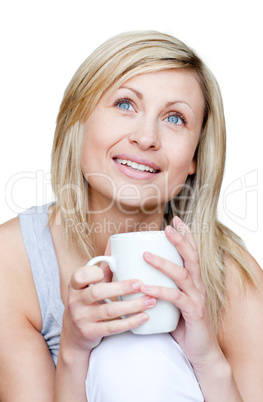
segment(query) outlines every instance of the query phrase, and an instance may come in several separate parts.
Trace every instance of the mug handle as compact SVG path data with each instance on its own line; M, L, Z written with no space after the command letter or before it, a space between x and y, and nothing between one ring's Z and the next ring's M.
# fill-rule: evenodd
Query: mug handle
M112 272L114 272L116 271L116 267L114 259L112 256L98 256L93 258L85 265L90 266L95 265L99 262L106 262L109 266ZM108 298L104 299L105 302L108 303L113 302ZM88 286L92 286L95 284L91 284Z

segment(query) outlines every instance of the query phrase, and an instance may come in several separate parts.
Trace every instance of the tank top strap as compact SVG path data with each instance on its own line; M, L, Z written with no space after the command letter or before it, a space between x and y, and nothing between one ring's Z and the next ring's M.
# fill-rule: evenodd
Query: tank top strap
M42 333L45 333L45 326L50 319L51 313L61 328L62 324L62 319L64 308L61 298L60 289L60 281L58 264L51 234L48 222L48 210L52 203L39 207L32 207L19 215L21 230L30 264L35 285L39 301L42 317Z

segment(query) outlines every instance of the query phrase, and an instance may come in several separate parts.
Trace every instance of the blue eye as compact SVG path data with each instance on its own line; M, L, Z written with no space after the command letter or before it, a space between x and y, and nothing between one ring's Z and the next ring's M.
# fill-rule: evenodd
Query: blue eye
M134 111L134 109L132 105L130 100L128 99L121 99L117 100L114 104L116 106L121 109L125 111Z
M167 120L169 122L175 124L177 124L179 120L178 116L172 115L168 117Z
M185 118L181 115L176 114L172 114L170 115L164 120L172 124L179 125L187 124L186 123L186 122Z
M122 109L129 110L129 109L131 105L127 102L122 102L118 104L118 107Z

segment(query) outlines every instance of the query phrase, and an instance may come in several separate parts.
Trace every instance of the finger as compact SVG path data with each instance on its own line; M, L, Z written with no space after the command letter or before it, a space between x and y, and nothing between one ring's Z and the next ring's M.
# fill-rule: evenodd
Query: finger
M188 225L187 225L177 216L176 215L173 219L173 223L176 230L182 234L187 238L194 249L197 250L197 246L195 240L191 231Z
M139 297L135 299L126 301L120 301L108 303L104 303L103 305L96 305L91 308L89 313L88 313L90 321L93 322L105 320L110 320L115 319L120 317L138 313L151 308L156 305L156 298L151 297L147 296L142 296L144 297Z
M170 226L168 226L165 230L166 235L168 239L176 248L184 261L184 266L191 275L195 283L199 284L201 280L201 276L199 256L197 248L194 248L189 240L189 235L183 235L179 232Z
M174 289L157 286L142 285L141 291L149 296L164 300L168 302L173 304L179 308L185 321L189 323L195 321L195 322L200 321L209 316L208 308L205 296L200 293L194 298L189 297L178 289Z
M91 304L98 302L107 298L112 298L120 296L129 294L138 293L139 289L143 282L136 279L132 280L127 280L119 282L104 283L102 282L96 284L86 289L82 296L84 302L82 303Z
M104 276L103 270L100 267L96 266L83 266L85 267L81 267L75 271L72 275L69 286L73 289L78 290L86 288L89 284L94 283L95 283L102 280Z
M127 318L109 321L98 323L94 323L93 326L95 332L96 330L96 336L99 337L109 336L115 334L131 330L141 325L147 321L149 317L148 317L147 313L142 313L136 314L131 316Z
M197 289L192 278L187 269L176 264L162 257L150 253L146 251L143 256L146 262L150 264L164 274L172 279L183 292L188 295L194 295L197 291Z
M175 305L181 310L185 310L191 299L186 295L179 289L175 288L170 288L158 286L152 286L143 284L140 290L145 294L154 298L164 300Z

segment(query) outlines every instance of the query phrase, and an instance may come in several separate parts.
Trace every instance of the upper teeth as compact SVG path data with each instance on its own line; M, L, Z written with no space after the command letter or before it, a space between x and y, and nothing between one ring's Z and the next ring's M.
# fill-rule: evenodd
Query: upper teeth
M123 164L124 165L128 165L128 166L141 171L150 171L151 173L155 173L158 171L146 165L140 164L137 163L132 161L118 158L116 158L117 163Z

